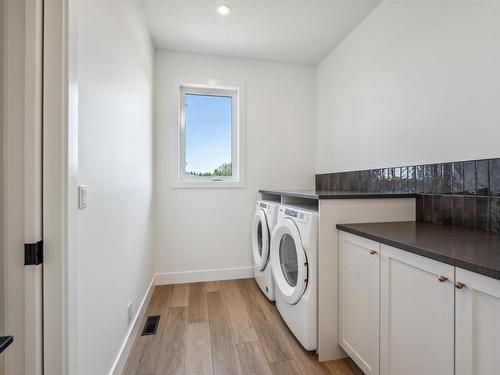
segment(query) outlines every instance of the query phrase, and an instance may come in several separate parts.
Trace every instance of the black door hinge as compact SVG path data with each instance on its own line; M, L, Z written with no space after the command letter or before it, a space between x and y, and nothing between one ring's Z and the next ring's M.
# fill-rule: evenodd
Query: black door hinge
M37 243L25 244L25 265L38 265L43 263L43 241L38 241Z
M0 353L2 353L14 340L13 336L2 336L4 337L0 337Z

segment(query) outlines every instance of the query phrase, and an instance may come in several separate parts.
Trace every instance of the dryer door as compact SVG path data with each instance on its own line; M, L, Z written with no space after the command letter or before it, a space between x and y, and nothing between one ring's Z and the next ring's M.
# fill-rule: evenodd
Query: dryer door
M269 256L269 244L270 236L269 229L266 216L263 210L259 209L256 213L253 221L252 228L252 245L254 260L256 266L258 270L263 270L268 262Z
M290 304L296 304L302 296L307 286L308 270L307 258L303 246L297 226L291 219L286 218L279 222L273 233L271 241L271 259L272 271L277 285L286 302Z

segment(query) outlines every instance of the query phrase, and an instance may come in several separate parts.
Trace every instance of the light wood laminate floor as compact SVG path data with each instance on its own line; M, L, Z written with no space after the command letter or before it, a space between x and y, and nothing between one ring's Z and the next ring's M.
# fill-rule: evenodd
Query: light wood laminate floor
M319 363L315 353L305 351L287 327L273 303L269 302L261 292L253 279L236 280L157 286L154 291L138 336L131 351L125 370L125 375L208 374L273 374L277 375L312 374L363 375L362 371L349 359ZM156 335L152 336L139 336L148 315L162 315Z

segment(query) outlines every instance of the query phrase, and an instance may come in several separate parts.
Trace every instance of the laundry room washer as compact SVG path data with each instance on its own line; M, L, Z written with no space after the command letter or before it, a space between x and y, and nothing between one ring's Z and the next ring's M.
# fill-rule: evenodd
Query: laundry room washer
M255 214L252 226L252 248L254 264L254 276L257 283L262 291L270 301L275 301L275 287L270 262L270 237L276 223L280 204L275 202L263 201L257 201Z
M271 265L276 287L276 305L283 319L291 331L306 350L317 350L317 330L318 322L317 318L318 300L317 269L318 247L318 211L313 209L281 205L279 210L277 223L271 237Z

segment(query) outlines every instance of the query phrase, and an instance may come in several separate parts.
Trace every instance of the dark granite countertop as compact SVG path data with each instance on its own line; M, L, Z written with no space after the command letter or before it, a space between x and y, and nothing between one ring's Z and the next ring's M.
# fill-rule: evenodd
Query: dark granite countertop
M317 200L320 199L355 199L378 198L413 198L418 195L414 193L382 192L372 192L350 191L320 190L259 190L260 193L275 195L294 197Z
M337 229L357 235L391 246L398 248L429 258L500 280L500 236L491 233L460 228L451 226L417 222L389 222L385 223L349 224L338 224Z

